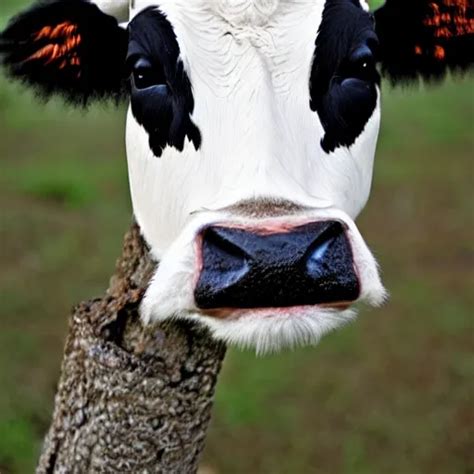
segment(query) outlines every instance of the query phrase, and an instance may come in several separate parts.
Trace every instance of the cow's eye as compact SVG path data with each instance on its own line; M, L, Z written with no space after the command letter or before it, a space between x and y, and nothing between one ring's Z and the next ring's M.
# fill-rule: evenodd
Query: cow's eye
M344 76L347 78L353 78L368 81L374 81L377 77L376 61L372 51L369 47L364 45L358 48L351 54L346 63L344 69Z
M161 67L158 67L152 64L147 58L141 58L134 64L132 74L134 85L137 89L144 89L158 85L165 84L165 80L164 73Z

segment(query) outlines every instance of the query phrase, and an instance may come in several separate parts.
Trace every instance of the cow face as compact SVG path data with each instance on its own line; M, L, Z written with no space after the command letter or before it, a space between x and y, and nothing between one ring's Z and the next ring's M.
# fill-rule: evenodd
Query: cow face
M379 77L375 64L377 42L373 19L358 2L307 2L289 7L281 2L244 2L234 7L228 2L172 2L143 10L139 8L128 26L130 39L127 58L131 73L131 101L127 130L127 150L132 197L137 221L161 264L142 304L145 320L164 319L172 315L205 321L219 337L265 350L302 341L311 343L327 330L347 321L353 314L348 308L360 298L378 305L385 295L374 262L353 221L365 204L369 195L380 116L379 103Z
M353 222L368 200L380 118L380 79L377 62L396 79L438 76L448 68L465 67L472 62L451 45L455 34L444 39L430 30L428 4L418 12L398 50L392 46L393 36L385 33L389 23L401 12L393 0L377 13L378 24L362 0L318 0L293 2L280 0L171 0L131 2L128 24L120 26L108 13L126 18L126 2L98 2L101 8L82 0L61 0L39 5L14 20L1 37L5 65L14 76L40 88L44 94L59 93L75 103L103 97L130 97L126 136L131 193L136 220L159 265L143 301L142 315L145 322L177 318L193 319L208 326L216 338L257 348L261 352L318 340L322 334L348 321L353 316L352 305L359 300L378 306L385 296L375 261ZM447 8L459 29L459 18L471 19L466 3L449 0L436 8ZM473 37L469 21L460 37ZM403 65L398 58L404 49L408 65Z

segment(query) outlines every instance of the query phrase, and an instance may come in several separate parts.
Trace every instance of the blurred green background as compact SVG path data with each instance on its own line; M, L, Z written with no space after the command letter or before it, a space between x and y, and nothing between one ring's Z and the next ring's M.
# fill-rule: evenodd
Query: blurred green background
M209 473L331 473L472 473L474 469L473 342L474 225L473 221L474 83L472 76L420 91L385 89L383 124L371 200L359 221L360 229L379 260L392 298L380 311L363 309L358 322L324 339L320 346L257 360L253 354L230 349L219 385L213 421L204 458ZM49 422L70 309L75 302L103 294L131 217L124 150L124 108L98 108L86 113L66 109L59 103L39 104L29 92L0 78L0 446L0 473L31 473ZM0 27L28 0L0 0Z

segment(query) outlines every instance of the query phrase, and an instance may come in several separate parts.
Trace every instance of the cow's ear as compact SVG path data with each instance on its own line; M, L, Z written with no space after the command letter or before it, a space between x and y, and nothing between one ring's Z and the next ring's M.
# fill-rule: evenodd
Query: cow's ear
M474 63L474 3L470 0L387 0L384 6L375 11L376 28L380 43L380 60L382 64L382 72L390 78L393 83L408 82L421 78L429 81L443 78L448 70L457 73L468 70Z
M96 5L85 0L56 0L34 4L31 8L12 19L4 31L0 35L0 60L10 77L20 80L36 89L46 99L55 94L61 95L74 104L87 105L91 100L108 98L119 99L126 93L126 81L124 75L128 38L128 32L120 27L116 19L102 12Z

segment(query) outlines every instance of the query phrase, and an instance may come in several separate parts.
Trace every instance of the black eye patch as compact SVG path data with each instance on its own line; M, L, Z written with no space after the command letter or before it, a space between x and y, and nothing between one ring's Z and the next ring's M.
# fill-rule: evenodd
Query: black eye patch
M326 133L320 142L322 147L328 154L341 146L350 147L363 131L377 104L377 86L381 82L376 67L376 60L378 41L374 29L373 17L362 9L357 0L327 0L323 14L322 22L317 36L315 56L310 79L310 106L313 111L317 112Z
M150 148L157 157L161 156L165 147L170 146L182 151L187 137L197 149L201 146L201 134L190 118L194 108L194 101L191 85L179 55L179 46L171 24L157 8L152 7L137 15L129 25L130 39L127 60L127 65L130 76L131 102L132 113L139 124L143 126L148 134Z

